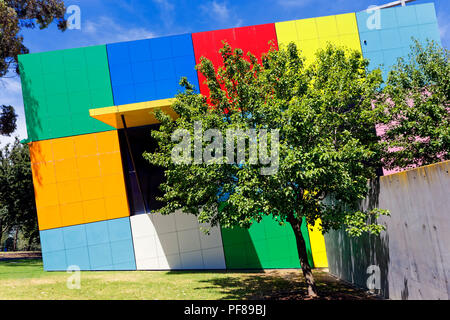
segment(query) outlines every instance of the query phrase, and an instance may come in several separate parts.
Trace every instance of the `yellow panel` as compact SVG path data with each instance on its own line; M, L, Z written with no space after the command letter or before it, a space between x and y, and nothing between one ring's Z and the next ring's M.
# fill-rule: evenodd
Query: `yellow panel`
M296 20L296 25L298 37L301 40L305 40L314 39L318 38L318 34L316 22L316 19L311 18L309 19Z
M277 36L278 45L281 46L287 46L291 41L297 42L298 37L295 25L295 21L288 21L284 22L276 23L275 25Z
M325 16L327 17L322 17L316 18L316 23L318 31L318 36L321 38L331 37L336 36L338 35L338 31L335 16Z
M291 42L296 43L306 60L307 65L313 63L317 50L321 48L325 48L328 43L340 46L345 46L351 49L361 51L355 12L354 13L340 15L283 22L275 23L276 31L279 44L286 45ZM295 25L296 32L293 31Z
M175 100L176 99L162 99L158 100L136 103L102 108L90 109L90 116L105 123L118 129L124 128L121 116L123 115L125 119L127 127L134 127L159 123L158 122L153 113L158 109L160 109L171 116L173 119L177 117L176 113L170 107Z
M315 268L327 268L328 266L325 243L324 237L321 231L320 224L321 222L319 218L316 223L312 229L313 230L309 229L309 233L311 249Z

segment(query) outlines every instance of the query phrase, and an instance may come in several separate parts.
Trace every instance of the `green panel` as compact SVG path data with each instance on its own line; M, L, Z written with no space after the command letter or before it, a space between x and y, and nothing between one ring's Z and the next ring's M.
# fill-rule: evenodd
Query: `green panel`
M278 222L271 216L265 216L260 223L254 223L249 229L237 228L222 228L222 237L227 269L253 269L276 268L300 268L295 237L291 227L287 224L280 226ZM302 233L305 239L307 245L308 257L310 264L313 265L310 243L305 220L303 221L302 228Z
M31 141L41 140L113 130L114 128L94 119L89 116L89 109L110 106L114 106L106 50L106 45L97 46L23 55L19 56L19 60L28 136Z

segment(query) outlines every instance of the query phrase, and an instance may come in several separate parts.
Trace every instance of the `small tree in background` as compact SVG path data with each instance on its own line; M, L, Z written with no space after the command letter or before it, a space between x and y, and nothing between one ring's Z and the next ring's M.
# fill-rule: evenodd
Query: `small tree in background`
M184 93L179 93L172 107L180 117L174 121L160 110L156 115L161 122L159 130L151 132L160 147L153 153L144 153L144 157L154 164L165 168L166 182L161 185L164 195L161 200L167 204L158 212L169 214L177 210L196 215L200 223L209 223L213 226L249 228L253 223L258 222L266 215L272 215L280 224L289 223L295 234L302 271L307 282L309 295L316 296L317 290L307 257L305 241L300 230L303 217L312 226L319 217L324 231L345 226L350 234L358 235L364 232L379 233L383 226L367 222L369 217L376 217L385 211L376 209L370 212L361 212L357 204L368 192L368 179L376 177L376 169L380 167L381 147L375 131L379 110L372 108L371 102L377 98L382 80L380 71L367 72L368 62L356 51L349 51L331 46L318 52L316 62L307 68L294 43L278 51L273 49L263 56L261 63L249 52L246 57L242 51L225 44L221 51L224 66L215 70L210 60L203 58L197 68L205 77L210 93L209 99L194 92L193 86L183 79ZM261 136L250 137L245 145L244 158L231 165L224 151L224 143L232 143L227 134L227 129L240 130L244 134L250 130L279 132L278 137L272 132L266 145L261 143ZM271 154L271 164L252 161L250 142L259 142L259 153ZM202 149L191 148L191 140L179 142L180 132L194 137L200 123ZM172 157L174 151L184 153L182 163L175 164ZM218 129L226 141L208 133L208 129ZM275 140L279 140L279 151L274 149ZM276 162L275 170L267 171Z
M384 92L386 110L383 122L386 125L382 137L389 149L384 158L384 164L387 169L402 168L411 168L450 159L450 76L449 51L440 47L434 42L428 42L427 46L423 46L416 40L407 59L399 59L397 65L390 71Z
M17 138L12 145L7 145L0 150L0 232L13 231L15 242L14 247L17 248L17 240L19 232L23 234L24 238L28 239L28 247L37 242L39 238L39 234L37 222L31 166L28 146L21 144Z
M0 0L0 78L7 76L10 73L19 73L18 64L18 55L30 52L23 43L23 36L19 34L21 28L34 28L37 26L41 29L46 29L56 18L58 29L64 31L66 28L66 22L64 16L66 10L62 0ZM0 134L9 136L16 128L16 115L12 106L0 105Z

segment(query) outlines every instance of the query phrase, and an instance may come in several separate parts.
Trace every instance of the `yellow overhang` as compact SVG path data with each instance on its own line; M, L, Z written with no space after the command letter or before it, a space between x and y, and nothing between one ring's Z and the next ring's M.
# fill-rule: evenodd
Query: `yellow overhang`
M155 116L155 111L159 109L171 116L173 120L179 116L172 110L171 105L176 99L173 98L169 99L165 99L142 102L123 105L91 109L89 110L90 116L111 126L117 129L123 129L122 115L124 116L127 127L135 127L159 123Z

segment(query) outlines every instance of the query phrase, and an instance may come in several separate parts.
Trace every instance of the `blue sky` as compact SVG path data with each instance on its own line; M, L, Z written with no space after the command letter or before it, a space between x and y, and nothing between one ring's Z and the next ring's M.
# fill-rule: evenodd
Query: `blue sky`
M33 52L39 52L124 41L178 34L283 21L361 11L372 5L377 5L387 3L394 0L248 0L244 1L216 0L199 1L185 0L81 0L77 1L65 1L66 6L77 4L81 10L81 30L68 30L62 34L54 25L45 30L25 30L23 33L25 45ZM21 139L26 138L26 132L20 81L19 77L0 79L0 104L10 104L14 106L19 116L18 121L18 128L15 134ZM443 47L449 48L450 42L450 0L418 0L414 3L435 2ZM0 145L11 142L12 138L0 137Z

